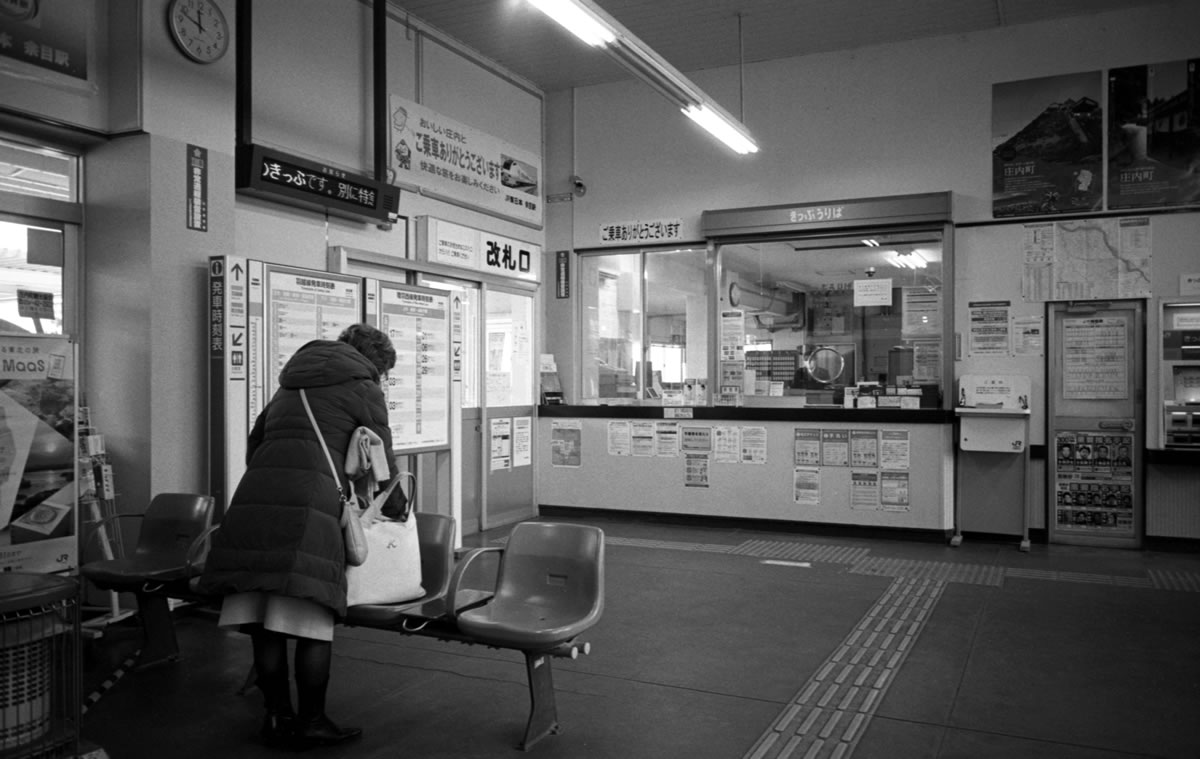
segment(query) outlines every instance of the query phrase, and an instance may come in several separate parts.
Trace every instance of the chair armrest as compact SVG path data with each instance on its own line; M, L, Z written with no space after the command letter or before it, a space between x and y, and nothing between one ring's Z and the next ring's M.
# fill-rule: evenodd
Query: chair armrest
M203 570L203 563L206 558L212 534L221 526L217 524L208 527L194 538L188 549L185 565L186 577L191 577Z
M116 513L102 518L93 525L92 524L91 530L80 547L81 554L86 550L93 538L103 530L107 530L109 526L113 524L118 520L124 518L135 518L142 519L145 515L141 513Z
M461 590L460 585L467 570L479 557L489 553L503 553L504 548L497 546L476 548L470 549L456 565L452 574L446 599L446 614L451 618L457 618L458 599Z

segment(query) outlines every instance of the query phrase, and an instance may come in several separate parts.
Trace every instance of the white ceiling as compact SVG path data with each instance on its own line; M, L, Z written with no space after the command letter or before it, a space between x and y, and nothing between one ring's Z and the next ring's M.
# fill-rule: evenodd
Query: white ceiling
M1169 4L1163 0L596 0L604 10L683 73L698 70L952 34L956 34L1123 9ZM395 0L396 6L496 62L504 68L548 92L627 79L630 75L604 53L586 46L523 0ZM1069 33L1064 33L1064 44L1069 44Z

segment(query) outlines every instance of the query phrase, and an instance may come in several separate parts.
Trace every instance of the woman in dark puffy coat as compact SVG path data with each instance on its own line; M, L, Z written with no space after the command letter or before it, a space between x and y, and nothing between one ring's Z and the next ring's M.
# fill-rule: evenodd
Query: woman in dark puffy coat
M381 379L395 365L396 353L386 333L361 323L345 330L337 341L315 340L301 347L287 363L279 376L279 389L256 420L248 442L247 467L213 541L199 585L206 592L225 595L219 624L238 627L252 637L257 684L264 695L267 714L261 734L268 744L297 748L342 742L362 734L360 729L338 727L324 713L335 620L346 612L345 556L337 485L298 392L303 388L345 490L351 486L343 477L345 454L354 431L362 425L374 431L383 441L390 473L396 474ZM294 664L299 713L292 711L287 641L295 640ZM397 487L382 511L389 516L404 511L404 493Z

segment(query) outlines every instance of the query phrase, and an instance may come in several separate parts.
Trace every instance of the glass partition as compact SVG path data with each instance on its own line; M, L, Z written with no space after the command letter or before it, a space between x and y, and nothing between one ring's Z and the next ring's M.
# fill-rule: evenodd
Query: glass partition
M533 377L534 365L533 342L533 298L528 295L511 293L492 289L487 292L485 333L486 337L485 364L487 406L492 407L525 406L533 404Z
M586 255L580 261L582 325L581 401L635 400L639 394L635 374L642 352L642 295L641 254Z
M812 237L731 242L718 247L722 328L744 341L744 370L735 362L722 362L722 385L740 378L745 404L773 397L791 398L806 405L844 405L846 393L881 394L920 396L920 406L937 407L942 392L944 355L943 306L943 233L939 231L872 232L869 237ZM788 401L761 401L769 405Z
M616 403L659 398L682 392L685 385L706 380L708 372L708 335L709 301L707 250L697 249L634 250L617 253L584 255L580 260L582 319L582 402Z

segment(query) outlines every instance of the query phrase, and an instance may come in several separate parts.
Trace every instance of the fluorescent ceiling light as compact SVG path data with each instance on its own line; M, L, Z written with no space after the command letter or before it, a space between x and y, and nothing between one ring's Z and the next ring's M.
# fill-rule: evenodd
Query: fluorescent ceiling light
M758 146L746 128L669 63L590 0L528 0L531 4L563 26L589 45L602 48L620 64L677 106L690 118L739 154L758 152Z
M681 109L683 113L739 154L746 154L758 151L758 147L751 137L733 121L722 116L709 105L704 103L697 105L689 105Z
M606 25L588 13L580 6L570 0L528 0L531 4L589 45L600 47L615 41L615 35Z

